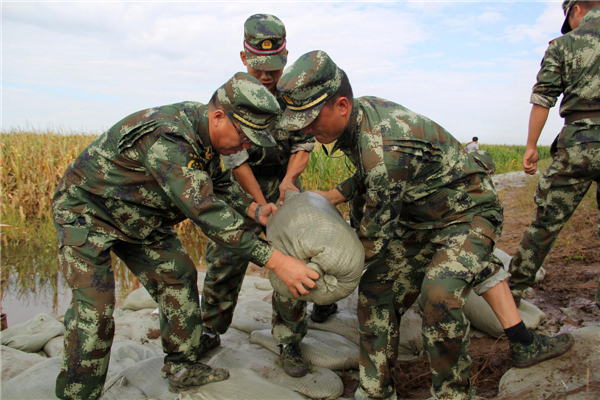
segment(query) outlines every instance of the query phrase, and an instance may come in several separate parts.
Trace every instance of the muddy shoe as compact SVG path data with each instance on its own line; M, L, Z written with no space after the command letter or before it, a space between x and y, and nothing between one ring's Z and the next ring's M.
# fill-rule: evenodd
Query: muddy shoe
M296 343L283 346L281 351L280 358L283 365L283 369L289 376L296 377L302 377L306 375L308 371L308 365L302 358L299 346L299 344Z
M202 354L219 346L221 343L219 334L214 333L210 328L203 327L204 332L200 339L199 354ZM206 333L208 333L215 335L213 336Z
M530 345L526 346L519 343L510 343L510 348L512 355L512 359L514 367L519 368L527 368L535 365L543 361L557 357L567 352L574 345L574 339L572 335L568 333L554 337L550 337L536 333L532 331L533 341Z
M314 304L312 311L310 316L311 320L317 323L322 323L326 321L328 317L336 313L338 307L336 303L329 305L320 305Z
M229 373L226 369L218 368L212 368L209 366L199 362L191 364L188 364L182 369L176 373L171 373L173 367L169 362L162 368L163 376L167 378L169 382L169 389L171 392L178 393L192 386L201 386L206 384L225 380L229 377Z

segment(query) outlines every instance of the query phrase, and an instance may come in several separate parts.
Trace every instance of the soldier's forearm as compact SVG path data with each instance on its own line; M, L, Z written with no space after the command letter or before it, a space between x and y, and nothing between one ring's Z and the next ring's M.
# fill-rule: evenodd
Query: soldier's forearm
M534 104L532 107L529 122L528 136L527 143L527 148L532 149L536 149L537 143L548 117L549 109L540 105Z
M258 204L264 205L267 204L266 200L256 179L248 163L244 163L233 170L235 176L238 183L239 183L243 190L250 194Z
M298 151L290 156L289 160L286 174L284 180L294 183L297 179L302 173L305 169L309 162L310 158L310 153L303 151Z

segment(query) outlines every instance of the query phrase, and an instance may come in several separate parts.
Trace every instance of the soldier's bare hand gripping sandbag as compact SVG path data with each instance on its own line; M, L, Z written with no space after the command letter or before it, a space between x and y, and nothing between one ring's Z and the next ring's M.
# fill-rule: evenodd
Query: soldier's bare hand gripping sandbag
M306 295L310 293L308 289L314 289L316 285L315 281L320 277L319 273L306 267L306 264L300 260L286 255L275 249L273 254L265 266L269 270L273 271L277 276L288 288L295 298L297 298L301 295Z

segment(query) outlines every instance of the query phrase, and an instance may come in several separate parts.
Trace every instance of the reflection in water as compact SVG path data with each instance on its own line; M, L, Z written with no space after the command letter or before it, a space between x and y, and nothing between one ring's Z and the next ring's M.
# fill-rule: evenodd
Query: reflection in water
M48 313L57 318L62 316L68 307L71 297L71 293L66 282L63 278L59 268L55 237L36 237L24 242L13 243L9 241L1 247L0 282L1 306L2 312L7 314L8 326L23 322L40 313ZM205 246L205 239L201 232L187 221L179 225L179 231L180 237L190 256L197 267L202 265ZM115 294L117 301L126 297L130 292L138 287L139 283L133 274L127 268L124 263L113 254L112 261L112 266L115 278Z

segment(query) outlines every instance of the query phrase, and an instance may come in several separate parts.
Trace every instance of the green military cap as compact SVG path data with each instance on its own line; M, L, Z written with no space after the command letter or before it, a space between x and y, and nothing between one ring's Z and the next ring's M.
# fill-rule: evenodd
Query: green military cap
M256 14L249 17L244 24L244 48L247 62L251 68L262 71L270 71L282 69L287 64L286 33L285 27L280 19L275 16L267 14Z
M326 101L336 93L341 84L343 72L324 51L313 51L303 55L290 66L283 74L278 83L277 87L287 105L280 121L281 128L292 131L301 129L307 126L318 116Z
M568 21L569 15L571 8L576 1L577 0L564 0L562 4L563 11L565 16L565 20L561 29L561 33L565 34L571 31L572 31L572 29Z
M476 150L469 152L469 156L473 157L477 162L487 170L490 175L495 174L496 166L492 156L486 151L480 149L476 149Z
M274 147L276 143L267 127L272 120L276 118L280 111L280 107L276 99L270 91L255 78L247 73L242 72L238 72L215 92L219 104L219 108L226 112L234 120L238 122L244 134L246 134L251 141L261 147Z

